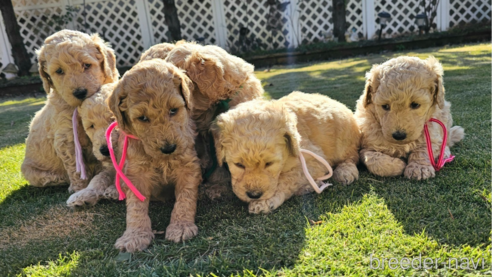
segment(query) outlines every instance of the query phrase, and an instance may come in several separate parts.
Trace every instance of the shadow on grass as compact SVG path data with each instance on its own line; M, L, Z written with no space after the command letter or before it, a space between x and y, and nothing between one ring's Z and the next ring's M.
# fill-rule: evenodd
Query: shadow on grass
M292 198L282 205L278 211L268 215L252 215L248 213L247 205L235 197L228 198L221 201L199 200L196 219L199 230L198 236L188 242L176 244L166 241L163 234L158 234L148 250L132 255L131 260L116 262L118 251L113 248L114 241L124 233L126 208L122 202L104 201L94 207L74 211L64 206L68 194L65 187L43 189L28 187L24 187L8 196L0 206L0 221L2 225L0 232L5 237L13 236L11 245L0 244L0 269L10 274L19 274L23 268L40 263L45 264L50 260L57 260L60 253L64 254L76 252L81 255L77 266L72 273L87 274L90 270L95 276L114 275L113 270L121 274L141 273L146 274L151 271L160 275L173 275L206 274L213 272L227 275L241 272L245 269L257 269L260 275L262 269L270 270L294 266L305 243L305 229L309 221L317 221L319 216L328 212L337 213L346 205L360 200L362 196L370 190L370 186L344 186L336 185L320 195L310 194ZM165 231L169 221L174 202L151 202L149 213L152 221L152 228L157 231Z

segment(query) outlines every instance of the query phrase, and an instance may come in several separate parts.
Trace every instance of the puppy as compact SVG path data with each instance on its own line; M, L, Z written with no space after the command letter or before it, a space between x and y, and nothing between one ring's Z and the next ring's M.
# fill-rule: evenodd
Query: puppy
M98 169L97 173L89 183L88 187L71 195L67 202L67 206L72 206L95 205L99 200L104 198L109 199L118 199L118 193L114 184L114 179L116 173L111 160L106 140L105 133L110 124L114 121L114 116L106 102L107 99L114 89L117 83L116 82L103 85L99 92L85 100L82 105L77 108L82 121L84 130L92 143L93 150L92 151L97 160L101 162L102 166ZM113 145L117 145L118 133L115 131L112 137L113 141Z
M449 136L445 150L445 158L450 156L450 147L464 138L464 129L458 126L451 127L453 123L450 108L451 104L444 99L445 90L443 84L443 69L441 64L432 56L425 60L414 57L402 56L374 66L366 75L366 83L364 91L357 103L356 117L362 134L361 150L360 155L362 161L371 173L381 176L398 176L403 173L406 178L422 180L435 176L435 170L431 165L428 155L424 133L424 126L431 118L435 118L443 122L447 126ZM434 157L438 157L443 138L443 133L439 124L428 123Z
M225 192L230 181L230 175L225 168L219 167L214 169L214 150L209 147L214 144L209 133L210 124L218 114L243 102L259 98L263 95L264 91L260 82L254 74L254 66L235 56L229 54L221 48L213 45L203 46L195 43L182 40L173 45L168 43L159 44L152 47L142 55L141 61L156 58L160 58L171 63L184 70L194 84L192 95L194 106L190 116L195 122L198 134L196 138L195 145L200 161L203 175L207 178L205 187L207 196L212 199L218 198Z
M194 222L199 185L201 181L200 165L194 148L195 128L194 123L190 116L193 105L191 94L193 90L193 83L182 71L173 65L158 59L140 62L126 73L118 83L108 102L111 110L115 116L121 132L137 137L138 139L128 139L127 162L124 169L125 174L142 195L146 197L145 201L140 201L135 194L127 189L127 230L116 242L115 247L126 252L140 251L148 247L154 237L148 212L149 200L173 188L176 200L169 225L166 230L166 239L176 242L192 238L197 234L198 230ZM119 146L123 145L124 134L120 133Z
M307 149L322 157L335 167L333 178L343 184L349 184L358 179L358 171L356 165L359 159L358 155L360 136L356 122L351 111L344 105L323 95L294 92L276 101L255 100L244 103L218 117L216 123L212 126L219 164L227 162L232 176L232 187L235 194L242 200L249 203L249 213L267 213L277 208L294 194L301 194L313 191L301 168L300 149ZM327 169L313 157L305 155L307 167L314 178L325 175Z
M78 133L84 156L88 176L87 180L82 180L76 170L75 149L72 124L72 115L77 106L80 106L85 99L93 95L104 84L114 82L119 78L113 51L97 34L89 35L77 31L63 30L52 35L46 39L41 49L37 51L39 72L45 90L48 95L46 104L35 116L31 123L29 134L26 141L26 154L21 170L25 178L32 186L44 187L70 183L69 191L73 192L85 188L94 173L94 168L97 161L92 154L91 144L84 132L79 118Z

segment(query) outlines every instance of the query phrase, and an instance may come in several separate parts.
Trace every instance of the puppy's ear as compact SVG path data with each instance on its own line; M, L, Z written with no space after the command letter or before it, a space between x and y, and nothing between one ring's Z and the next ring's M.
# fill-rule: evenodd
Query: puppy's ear
M118 84L107 99L107 103L110 109L114 115L118 123L118 127L126 133L133 133L128 117L126 116L126 112L128 109L127 102L127 98L128 94L124 90L122 82L119 82Z
M119 73L116 67L116 60L115 55L113 50L108 43L104 42L104 40L100 38L98 34L92 34L91 39L94 43L96 47L103 57L103 60L101 66L106 78L104 83L111 83L117 81L119 77Z
M192 93L194 89L194 85L192 81L180 70L178 69L175 74L173 80L174 84L179 90L184 100L185 100L186 107L190 112L193 108L192 95Z
M187 74L190 78L198 87L201 93L213 102L225 99L227 94L226 87L226 82L224 78L224 70L222 65L218 59L212 56L200 53L198 51L194 51L187 59L185 63L185 69Z
M443 75L444 75L442 66L436 58L432 56L429 56L426 60L427 65L431 71L435 73L436 74L436 78L434 82L434 87L432 88L433 98L433 105L438 105L438 107L442 109L444 106L445 101L444 94L445 96L445 91L443 81Z
M213 136L215 149L216 153L216 158L219 166L222 166L225 161L225 152L222 145L223 139L222 131L224 126L224 121L222 117L223 116L218 116L216 120L211 124L210 128L210 132L211 132Z
M297 118L295 114L288 111L287 109L283 108L284 117L286 121L286 125L287 129L285 134L284 135L285 142L290 154L294 157L298 157L300 155L299 151L300 147L300 142L301 138L300 135L297 130Z
M38 57L38 68L39 74L42 80L43 86L43 88L47 94L49 93L51 88L54 88L53 83L49 74L46 72L47 70L46 60L44 56L45 56L45 48L44 46L37 50L36 53Z
M366 73L366 82L363 94L362 102L364 107L366 107L370 104L372 103L374 95L378 88L380 83L379 80L380 70L380 66L378 65L373 65L373 66L370 71Z

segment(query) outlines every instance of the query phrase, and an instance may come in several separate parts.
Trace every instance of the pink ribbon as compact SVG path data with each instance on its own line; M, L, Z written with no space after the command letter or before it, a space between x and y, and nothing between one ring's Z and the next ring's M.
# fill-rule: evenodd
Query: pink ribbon
M299 149L301 154L299 156L304 174L315 191L319 194L327 187L333 185L330 183L323 183L322 181L323 186L319 187L318 186L311 175L310 174L307 168L305 159L303 155L303 153L308 154L312 156L324 165L328 170L328 174L321 177L317 178L317 181L320 181L328 179L332 176L333 172L332 168L327 161L318 155L308 150L303 149Z
M140 201L143 201L147 198L141 194L138 190L126 176L122 170L124 166L126 158L127 147L128 143L128 138L137 139L137 137L127 134L123 133L124 137L124 141L122 155L119 165L115 156L111 138L111 132L118 126L118 122L113 122L106 131L106 139L108 146L112 163L117 173L116 174L115 185L119 194L119 200L123 200L127 197L124 192L121 188L120 181L120 176L124 180L129 189L135 194Z
M432 118L428 121L438 123L441 127L444 133L443 140L440 151L440 154L438 158L438 162L436 164L434 157L432 147L432 145L429 133L427 124L424 125L424 130L427 147L427 150L431 164L434 167L435 171L439 171L444 165L445 163L450 162L454 160L455 156L451 156L446 159L444 159L444 153L447 141L447 129L443 123L437 119L433 118Z
M78 111L76 107L73 113L72 120L73 135L74 137L76 164L76 172L81 174L80 175L80 179L85 180L87 179L85 167L82 150L79 139L78 134Z

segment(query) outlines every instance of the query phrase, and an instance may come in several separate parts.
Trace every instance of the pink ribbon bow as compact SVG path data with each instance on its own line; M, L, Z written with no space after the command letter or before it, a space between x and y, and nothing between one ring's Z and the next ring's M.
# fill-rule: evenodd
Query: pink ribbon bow
M317 181L320 181L328 179L332 176L333 172L332 168L326 160L314 153L308 150L303 149L299 149L301 154L299 156L304 174L315 191L319 194L327 187L333 185L330 183L325 183L320 187L317 185L313 178L310 174L307 168L305 159L303 155L303 153L308 154L312 156L324 165L328 170L328 174L324 176L317 178Z
M434 157L432 147L432 145L429 133L427 124L424 125L424 131L427 147L427 149L430 161L432 166L434 167L435 171L439 171L444 165L445 163L450 162L454 160L455 156L451 156L446 159L444 159L444 153L447 141L447 129L443 123L437 119L433 118L432 118L428 121L438 123L441 127L444 133L443 140L440 151L440 154L438 158L438 162L436 164Z
M124 137L124 143L123 148L122 155L119 165L115 156L111 138L111 132L118 126L118 122L113 122L106 131L106 139L108 146L112 163L117 173L116 174L115 185L119 194L119 200L123 200L127 197L121 188L120 181L120 176L124 180L129 189L135 194L140 201L143 201L147 198L141 194L138 190L126 176L123 172L123 168L126 158L127 146L128 142L128 138L137 139L137 137L127 134L123 133Z

